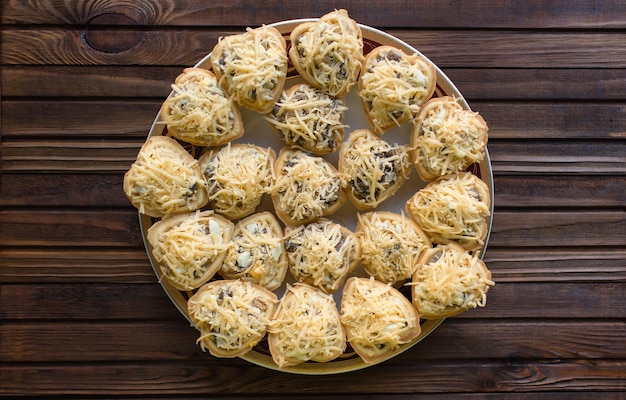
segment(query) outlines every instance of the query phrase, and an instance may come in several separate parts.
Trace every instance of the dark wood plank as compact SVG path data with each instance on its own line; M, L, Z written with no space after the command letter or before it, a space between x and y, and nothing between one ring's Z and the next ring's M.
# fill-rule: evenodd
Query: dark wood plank
M473 321L451 319L446 321L420 343L402 355L397 363L410 365L422 360L459 360L520 358L525 359L623 359L626 355L626 345L623 339L626 334L626 322L549 322L481 320ZM169 361L199 358L214 358L203 353L196 341L199 333L185 322L140 322L125 321L106 323L91 322L39 323L4 323L0 328L0 333L4 339L0 346L0 355L4 362L108 362L157 360ZM67 343L72 343L73 351L67 352Z
M81 207L90 206L95 207L103 205L110 207L124 207L130 204L122 189L123 177L121 173L114 174L90 173L64 173L52 175L47 173L43 167L38 173L12 174L3 173L0 177L0 205L7 206L70 206ZM130 168L130 161L125 167Z
M497 174L494 179L494 193L497 205L503 207L626 207L626 195L625 191L626 177L622 176L582 175L552 175L548 176L524 175L519 171L519 175L507 175Z
M39 174L27 171L14 172L18 165L15 159L0 177L0 205L9 206L63 206L67 205L80 206L101 206L104 198L108 207L125 207L130 204L122 190L123 173L130 167L132 153L129 152L127 163L122 163L101 161L104 171L117 167L120 170L113 174L80 170L74 173L65 170L66 164L41 159ZM496 174L494 181L496 205L501 207L626 207L626 195L624 191L624 177L619 176L589 175L548 175L522 175L523 171L519 171L519 175L506 175ZM84 168L96 168L96 160L86 160L82 163ZM21 165L28 168L30 164L24 159ZM560 166L552 164L555 173ZM75 163L74 168L79 169Z
M78 135L82 138L91 137L113 137L126 140L145 138L162 104L163 99L152 100L142 99L122 102L118 100L56 100L52 101L30 100L6 100L2 102L3 116L3 136L8 139L13 139L18 136L22 139L32 136L47 137L54 139ZM622 140L621 146L626 148L626 120L614 116L626 114L626 104L607 102L592 103L544 102L472 101L470 105L472 109L482 114L489 126L489 139L605 139Z
M592 4L584 2L573 4L567 1L536 1L532 4L520 3L500 4L487 1L475 1L468 5L457 3L448 4L444 7L436 0L423 1L419 3L400 1L351 0L342 2L340 6L349 10L351 16L362 23L378 26L433 27L522 28L622 28L626 26L626 21L623 17L626 12L621 2L612 0L597 1ZM40 1L35 8L17 0L10 0L5 7L1 21L8 24L86 24L98 16L113 13L121 14L138 25L206 26L247 24L260 25L282 20L307 17L317 17L337 7L336 3L328 0L302 3L295 7L284 7L280 1L266 1L258 10L243 3L235 2L221 4L209 3L198 0L179 2L173 0L159 1L155 0L145 1L144 7L137 7L133 1L104 1L92 2L78 1L67 3L51 0ZM115 22L119 24L130 23L122 19Z
M619 101L626 98L626 69L580 69L555 68L543 69L489 68L445 68L444 71L460 90L468 101L479 100L584 100L589 101L597 99ZM115 97L142 97L165 98L169 93L171 83L184 67L176 66L78 66L50 65L43 69L39 66L19 65L3 66L2 81L2 93L4 97L53 97L78 96L94 98ZM68 92L67 83L71 79L71 92Z
M33 248L29 249L17 248L5 248L0 251L0 283L25 283L29 284L44 283L86 284L91 283L115 283L119 284L138 283L155 283L155 276L144 248L138 247L133 249L116 249L101 248L73 249L69 251L63 248ZM137 290L142 290L146 287L139 286ZM12 304L8 299L4 304ZM115 297L111 301L118 301Z
M626 391L626 364L622 361L586 360L537 360L511 359L479 362L427 361L409 366L392 363L385 364L385 374L375 367L347 374L320 376L286 374L248 365L242 360L229 360L218 365L203 360L162 363L150 363L67 365L0 365L6 383L0 390L3 395L44 395L143 396L147 395L176 396L182 393L186 396L201 395L231 395L260 393L293 396L322 393L329 388L333 388L333 393L353 396L360 393L376 393L388 396L395 394L441 393L442 389L454 393L515 392L537 393L551 391L573 394L588 391Z
M10 246L71 246L75 247L94 246L107 247L111 246L138 247L143 245L136 211L131 207L124 209L103 210L97 213L87 210L27 210L11 209L0 212L0 222L3 226L0 239L3 244ZM553 246L625 246L624 226L626 211L590 211L583 213L577 212L551 211L523 212L499 211L494 214L492 232L489 245L502 247Z
M75 247L95 246L102 247L120 246L125 247L142 247L143 243L136 210L130 208L117 210L102 210L98 211L77 209L65 210L25 210L13 209L0 212L0 224L3 228L0 234L0 242L7 246L43 246L56 247L60 246Z
M3 66L2 73L2 93L5 98L9 96L24 97L61 97L65 96L80 97L118 97L149 97L164 98L169 94L171 84L182 71L182 67L152 66L76 66L50 65L43 69L38 66ZM70 92L67 82L72 82Z
M155 278L143 246L132 249L109 249L105 248L73 249L70 253L65 249L44 248L22 249L0 249L0 260L3 267L0 271L0 283L22 283L31 285L45 283L61 283L74 284L101 283L105 284L154 283ZM594 283L626 281L626 269L623 261L626 257L626 250L618 247L569 247L557 248L547 247L527 248L501 247L489 246L484 259L491 271L495 281L499 283L519 282L524 283L536 283L559 282L563 283L582 282Z
M96 277L100 283L70 284L59 278L55 283L43 283L25 274L22 280L10 285L4 285L0 297L0 314L3 319L21 321L54 321L71 319L87 321L105 321L126 320L138 322L155 319L181 320L182 316L168 298L165 291L156 282L155 275L148 276L150 271L141 271L146 275L144 284L116 283L114 271L110 280ZM626 319L626 310L622 306L626 300L626 281L618 275L615 279L606 279L610 269L605 272L605 281L585 281L576 278L542 281L531 276L523 280L508 282L494 277L496 284L490 289L485 307L463 313L453 319L474 320L524 319L529 320L567 319L588 320L591 326L600 319ZM87 275L94 269L89 263L84 268ZM544 274L549 273L549 267L544 267ZM499 270L489 265L494 273ZM533 269L539 269L541 265L535 265Z
M540 68L544 67L563 68L626 68L626 49L623 45L626 36L621 33L591 32L529 32L514 30L409 30L389 29L388 32L411 45L428 57L441 68L473 67L478 68ZM194 65L207 55L217 42L218 37L242 32L243 28L229 28L181 29L161 31L121 28L107 31L106 35L90 36L88 31L49 28L25 29L7 29L3 31L3 63L11 65L17 64L40 65L54 64L67 65ZM564 42L568 43L567 49L562 46ZM470 47L474 51L465 51Z
M626 211L620 210L618 211L591 211L582 213L578 211L567 212L561 211L516 212L506 211L498 211L493 214L493 226L489 245L504 247L527 246L626 246L626 240L625 231Z
M497 282L589 282L626 282L626 268L624 262L626 258L626 249L617 247L613 248L606 247L548 248L550 247L522 248L501 247L489 246L483 259L492 271L493 279Z

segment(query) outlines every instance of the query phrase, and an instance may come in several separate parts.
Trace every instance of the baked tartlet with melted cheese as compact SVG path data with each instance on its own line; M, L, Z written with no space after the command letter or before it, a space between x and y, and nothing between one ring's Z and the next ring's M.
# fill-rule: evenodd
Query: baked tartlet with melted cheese
M294 286L287 286L287 290L280 301L276 311L273 316L268 331L268 342L270 352L275 363L280 367L294 366L310 360L317 362L326 362L331 361L343 354L347 346L345 331L341 323L336 303L332 296L312 286L297 282Z
M136 159L124 176L123 183L123 190L133 206L137 208L140 213L153 217L166 217L172 215L196 210L206 205L208 198L207 185L199 166L199 162L175 140L169 137L161 136L152 136L145 141L138 153Z
M357 81L363 60L363 41L361 29L355 21L349 17L346 10L341 9L326 14L314 22L305 22L298 25L290 34L291 45L289 56L294 66L301 76L311 85L321 89L333 96L341 97L346 94Z
M361 252L360 244L356 235L347 228L326 218L321 218L315 222L293 228L287 228L285 232L285 248L287 252L289 261L289 268L296 281L304 282L319 288L327 293L332 293L339 289L344 282L348 274L354 270L359 264Z
M417 54L408 55L399 49L391 46L379 46L370 52L365 59L362 72L359 78L359 94L365 111L374 132L381 134L393 127L410 120L419 112L421 106L429 100L434 93L437 80L435 66Z
M342 206L346 198L344 189L346 184L343 177L330 162L319 156L314 156L292 147L282 148L277 158L275 165L276 180L271 195L275 211L280 220L290 227L311 222L323 216L331 215Z
M274 150L270 148L263 148L253 144L229 144L219 149L209 151L202 155L199 160L201 169L207 181L208 203L214 211L231 219L238 219L253 213L262 200L263 195L271 192L275 178L273 169L276 158Z
M188 143L199 146L215 146L224 144L242 136L244 132L244 126L238 106L224 91L219 85L216 77L211 71L200 68L186 68L176 79L172 87L173 91L163 104L161 108L161 123L167 125L167 131L170 135Z
M235 98L238 104L261 113L269 112L280 95L285 83L288 65L288 59L285 40L281 33L274 27L263 26L255 29L248 28L245 33L221 37L212 52L209 59L213 69L222 87Z
M376 207L395 193L409 176L411 169L411 163L408 149L401 145L392 145L367 129L360 129L352 132L341 148L339 154L339 171L347 177L348 183L346 191L347 196L358 210L372 209Z
M420 319L417 311L406 297L399 291L390 285L376 280L372 277L368 278L352 277L346 283L342 294L340 318L346 332L348 342L358 355L367 363L374 363L384 360L400 348L400 345L408 343L417 338L421 332Z
M411 144L413 160L420 177L425 181L431 181L441 176L462 172L466 170L471 164L481 162L485 156L485 149L488 139L488 126L482 117L477 113L463 108L453 97L445 96L438 98L433 98L424 105L415 119L411 135Z
M481 307L485 305L487 292L494 283L491 279L491 273L486 266L477 256L473 255L455 243L440 245L425 252L420 259L411 283L412 301L422 318L433 319L450 317L471 308Z
M231 358L243 355L249 351L265 337L271 317L275 311L278 301L277 296L270 291L253 283L240 280L217 280L203 285L187 302L188 313L193 324L200 332L200 336L197 341L200 345L203 351L208 350L215 357Z
M334 152L343 141L346 127L343 122L344 116L347 109L343 101L305 83L294 85L284 91L271 112L267 116L267 120L280 138L288 145L292 145L316 155L321 155Z
M283 231L277 219L269 212L261 212L242 219L235 225L232 241L233 243L218 273L226 279L239 279L252 282L264 287L269 290L275 290L283 283L288 267L288 258L284 248Z
M148 229L147 238L152 248L152 253L164 278L180 291L189 291L199 287L211 279L219 269L231 245L231 240L234 228L234 224L229 220L211 211L197 211L189 214L181 214L157 221Z
M488 218L490 214L491 199L487 185L480 178L468 172L441 177L430 183L411 197L407 202L405 207L408 214L431 238L434 243L443 244L454 242L469 250L475 250L480 248L484 245L488 230Z
M361 249L361 262L366 272L380 281L392 284L410 279L415 269L418 259L425 250L431 248L432 244L428 236L413 220L400 214L384 211L375 211L357 215L358 221L355 232L360 241Z

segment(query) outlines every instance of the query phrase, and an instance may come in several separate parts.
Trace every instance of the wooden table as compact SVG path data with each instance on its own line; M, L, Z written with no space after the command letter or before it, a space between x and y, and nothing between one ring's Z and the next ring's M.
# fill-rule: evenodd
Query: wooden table
M289 6L281 2L205 1L27 1L9 0L2 3L2 102L0 302L0 396L51 398L247 398L252 395L291 398L296 395L331 398L365 397L445 399L451 394L476 399L500 397L549 399L582 398L625 399L626 395L626 142L626 7L619 1L576 2L539 0L523 2L351 1L340 5L324 0ZM411 350L383 364L352 373L320 377L287 374L261 368L239 359L226 360L204 355L195 343L196 332L174 307L155 278L143 246L137 215L121 191L122 177L131 164L175 76L210 52L219 36L286 19L319 16L339 6L347 8L354 20L386 31L411 44L441 67L490 126L489 146L495 178L495 212L492 236L485 259L497 284L489 293L487 306L450 319Z

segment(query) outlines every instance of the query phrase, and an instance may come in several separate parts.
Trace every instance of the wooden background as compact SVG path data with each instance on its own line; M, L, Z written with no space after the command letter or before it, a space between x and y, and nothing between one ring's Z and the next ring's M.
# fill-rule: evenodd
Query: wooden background
M357 394L361 397L448 399L450 393L475 399L499 398L503 391L512 399L626 398L626 7L622 1L420 1L278 2L174 0L113 1L3 0L2 9L0 333L0 396L51 398L245 398L254 395L271 398L303 396L337 399ZM130 206L121 189L123 173L129 168L175 76L209 52L219 36L286 19L318 16L342 6L359 22L380 28L411 44L441 67L490 126L489 145L495 178L495 213L492 237L485 259L497 284L489 293L487 307L450 319L416 347L389 362L357 372L325 377L299 376L266 370L241 360L219 360L202 353L195 343L196 333L172 305L156 281L143 247L136 210Z

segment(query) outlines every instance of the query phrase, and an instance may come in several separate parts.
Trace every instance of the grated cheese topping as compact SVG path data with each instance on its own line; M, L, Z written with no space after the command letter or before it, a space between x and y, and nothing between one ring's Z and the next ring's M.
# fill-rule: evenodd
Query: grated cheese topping
M299 150L285 152L279 159L276 181L272 193L276 209L289 217L294 223L299 224L325 215L342 201L342 192L345 185L345 181L329 162L320 157L310 156Z
M260 203L264 194L271 191L275 177L273 168L275 157L272 148L264 149L258 146L247 144L233 144L229 144L218 151L207 153L206 157L200 160L202 169L207 181L210 206L217 212L230 218L240 218L253 212Z
M430 234L434 241L438 243L446 243L450 241L456 241L464 247L469 248L475 245L482 245L487 232L486 218L490 215L489 200L486 196L487 192L486 185L481 180L471 173L462 173L441 178L418 191L407 203L407 211L423 230Z
M245 33L220 38L218 44L211 56L211 63L218 76L222 85L233 96L239 104L260 112L268 112L273 106L275 100L282 90L286 77L288 60L285 40L275 28L269 27L261 27L256 29L247 28Z
M452 97L445 97L432 100L431 106L425 105L418 119L421 123L416 124L412 133L412 146L415 150L414 162L429 175L436 177L456 173L463 171L473 163L477 163L483 160L485 156L487 126L479 114L465 109Z
M301 74L310 84L323 90L333 96L340 96L348 92L349 88L355 83L358 77L363 59L363 43L361 30L355 22L350 18L345 10L338 10L324 16L314 23L306 24L307 29L303 31L295 29L291 36L292 46L291 57L294 64Z
M166 124L169 132L181 140L200 146L211 146L223 144L243 134L243 125L241 124L239 112L234 103L219 86L216 78L210 71L199 68L187 68L176 80L172 87L173 91L163 104L161 111L162 123Z
M239 280L224 280L210 282L204 286L188 300L188 308L189 314L196 328L201 332L197 340L203 351L209 350L215 357L233 357L241 355L250 350L263 339L266 334L271 316L275 310L278 300L274 294L252 283Z
M342 285L348 273L354 269L359 262L360 246L356 237L348 230L341 225L323 218L315 222L300 226L287 232L287 236L285 244L289 260L289 269L296 280L307 283L319 288L328 293L333 293Z
M440 245L428 253L425 261L420 263L414 275L411 284L414 304L423 317L435 317L464 310L470 308L481 307L486 304L486 295L489 288L495 284L491 279L491 274L482 261L456 244Z
M376 48L375 53L368 57L359 81L359 95L363 102L375 132L382 133L393 126L409 120L417 114L422 104L428 100L432 94L434 89L433 80L437 78L431 69L416 53L410 56L404 54L401 50L386 46Z
M357 130L352 133L344 146L342 146L340 157L340 171L349 177L348 188L349 193L359 208L373 208L377 206L394 193L407 178L410 170L410 158L407 150L404 146L390 144L368 130Z
M200 171L198 163L187 151L174 140L167 137L155 136L147 139L138 154L136 160L124 176L124 189L127 196L140 213L155 217L166 217L178 213L192 211L203 206L206 202L206 183Z
M410 279L416 267L419 258L423 251L432 246L430 241L426 235L412 220L399 214L372 212L365 214L357 214L358 220L356 234L360 241L362 250L361 261L367 273L373 276L380 281L387 283L393 283Z
M348 341L361 357L367 362L375 361L380 356L398 349L401 344L407 343L419 335L421 330L418 313L408 300L396 289L387 284L377 281L372 276L371 279L352 277L346 285L342 298L341 307L342 313L340 318L347 333Z
M306 284L296 283L293 287L288 284L286 293L281 300L268 329L270 345L270 349L274 362L280 367L299 364L309 360L320 362L326 362L336 358L342 354L346 347L346 341L345 332L340 321L336 304L332 296Z
M284 249L282 229L272 214L266 212L259 214L253 215L238 222L233 235L233 245L230 249L219 274L228 279L240 279L258 284L269 290L276 290L284 280L288 266L288 260Z
M347 108L342 100L331 96L307 84L298 84L288 90L284 91L272 111L266 119L287 145L293 145L317 155L330 153L336 150L343 140L345 126L342 121Z
M177 216L159 221L150 227L148 237L153 248L152 254L161 267L164 276L178 288L182 290L191 290L197 288L213 277L230 246L233 227L232 223L210 211L197 211L191 214Z

